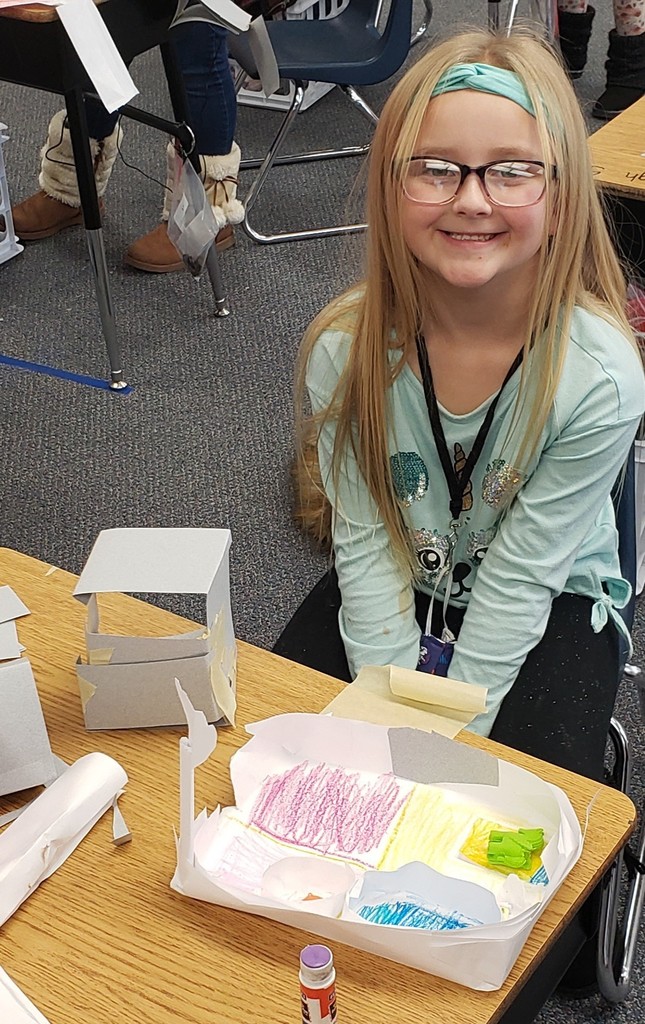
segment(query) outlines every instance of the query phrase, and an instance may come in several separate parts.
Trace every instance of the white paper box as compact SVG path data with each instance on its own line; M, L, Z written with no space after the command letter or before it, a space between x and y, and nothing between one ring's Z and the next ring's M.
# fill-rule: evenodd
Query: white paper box
M98 537L73 593L88 609L86 627L87 663L77 663L77 675L87 729L110 729L182 724L186 720L175 688L175 677L184 685L196 707L203 711L208 721L234 724L235 707L235 645L230 604L228 553L231 539L229 530L214 529L116 529L104 531ZM203 628L170 637L120 636L100 632L99 594L109 592L157 594L172 593L203 595Z
M182 696L189 724L188 738L180 742L181 814L178 862L171 886L184 895L265 917L344 943L482 991L497 990L507 977L534 923L580 855L582 844L581 828L564 792L518 767L444 737L414 729L397 729L325 716L297 714L279 716L247 727L253 738L230 760L236 807L194 817L194 768L208 757L217 742L216 733ZM420 784L449 795L447 799L475 803L495 820L515 819L543 829L548 842L542 854L548 884L534 885L450 858L442 877L453 876L446 890L462 890L462 903L469 904L467 874L472 870L495 876L496 902L510 908L509 918L447 932L375 923L353 913L351 900L340 919L314 912L325 900L289 904L266 896L266 888L248 883L250 877L270 864L265 849L277 847L273 862L290 855L316 856L321 865L341 858L330 839L329 819L343 829L352 814L362 830L365 820L377 821L381 812L370 805L368 814L362 814L355 800L348 801L349 812L339 815L330 803L329 789L321 784L317 813L310 814L312 805L308 797L301 805L311 816L318 846L286 839L279 831L263 831L254 817L253 827L244 829L259 806L266 806L266 788L298 771L333 771L338 768L361 773L375 773L384 785L413 789ZM283 797L285 814L296 832L301 824L299 811L294 810L302 794L296 788ZM430 870L413 857L403 866L407 874ZM381 850L390 850L391 835L401 835L399 819L394 832L385 836ZM434 822L420 818L421 836ZM367 874L357 874L357 886L366 885ZM234 842L222 841L227 829L234 834ZM477 884L478 891L490 900L490 891ZM368 871L369 876L385 877L386 871ZM355 867L357 854L344 858ZM260 858L258 832L265 847Z

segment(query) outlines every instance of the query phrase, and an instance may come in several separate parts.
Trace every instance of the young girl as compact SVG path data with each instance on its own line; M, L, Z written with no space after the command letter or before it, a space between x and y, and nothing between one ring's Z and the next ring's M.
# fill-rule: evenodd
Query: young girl
M629 599L629 586L621 577L610 492L627 458L645 403L642 367L623 311L625 284L608 237L592 178L582 116L565 74L545 43L526 35L503 37L475 31L442 43L421 59L395 88L380 118L372 149L368 189L367 272L363 283L335 301L315 320L303 343L302 360L311 404L322 488L303 460L300 476L309 518L324 517L324 502L331 503L334 572L326 576L307 599L276 645L276 652L350 680L363 665L392 663L413 670L434 646L449 663L448 677L487 687L487 712L474 720L472 730L587 774L599 775L619 676L622 623L617 610Z

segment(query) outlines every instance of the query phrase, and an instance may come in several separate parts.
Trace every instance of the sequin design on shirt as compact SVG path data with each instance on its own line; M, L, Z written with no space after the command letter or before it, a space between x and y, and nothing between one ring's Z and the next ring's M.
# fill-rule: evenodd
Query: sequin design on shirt
M470 532L467 539L466 550L466 556L475 568L480 565L490 544L494 538L498 528L494 526L489 528Z
M420 456L415 452L397 452L389 458L394 489L399 500L404 507L410 507L414 501L420 500L426 493L428 486L428 470Z
M482 497L485 503L494 508L499 508L508 506L524 480L525 475L502 459L497 459L488 464L482 483Z
M413 542L420 571L420 578L423 583L430 585L438 581L445 569L450 553L450 539L448 535L443 535L424 529L413 531Z
M461 444L457 443L454 444L454 457L453 462L455 473L459 479L466 464L467 456ZM472 480L469 480L463 493L462 498L462 512L469 511L473 507L472 488Z

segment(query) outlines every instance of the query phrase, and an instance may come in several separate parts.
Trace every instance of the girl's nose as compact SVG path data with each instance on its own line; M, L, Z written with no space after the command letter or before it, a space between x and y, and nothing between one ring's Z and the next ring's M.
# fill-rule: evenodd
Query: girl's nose
M483 183L476 174L471 172L460 187L453 202L453 209L457 212L461 212L469 214L476 214L489 215L492 211L492 205L484 190Z

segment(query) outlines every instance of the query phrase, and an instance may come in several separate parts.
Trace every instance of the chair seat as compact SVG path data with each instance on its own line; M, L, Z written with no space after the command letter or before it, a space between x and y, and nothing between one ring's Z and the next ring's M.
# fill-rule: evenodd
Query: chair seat
M412 19L412 0L397 0L397 10L381 35L372 25L368 25L365 5L358 0L354 0L346 9L334 18L323 20L288 20L267 22L267 28L275 53L280 76L286 79L323 82L333 84L360 86L380 83L396 72L404 61L409 50ZM229 48L231 55L249 75L257 77L257 67L248 45L243 35L229 36Z

